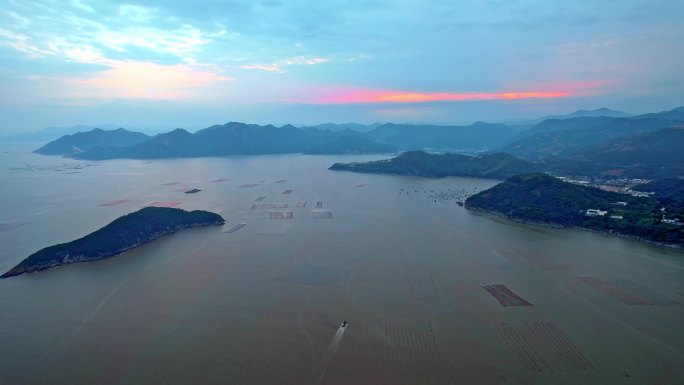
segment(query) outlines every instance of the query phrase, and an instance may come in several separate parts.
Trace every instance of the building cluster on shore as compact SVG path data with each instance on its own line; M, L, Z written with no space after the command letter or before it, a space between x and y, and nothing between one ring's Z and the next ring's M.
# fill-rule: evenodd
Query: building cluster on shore
M651 182L649 179L633 178L618 178L610 179L597 177L579 176L570 177L558 176L557 178L565 182L581 186L598 188L602 190L607 191L630 195L636 197L648 197L654 194L651 192L645 192L632 190L632 187Z

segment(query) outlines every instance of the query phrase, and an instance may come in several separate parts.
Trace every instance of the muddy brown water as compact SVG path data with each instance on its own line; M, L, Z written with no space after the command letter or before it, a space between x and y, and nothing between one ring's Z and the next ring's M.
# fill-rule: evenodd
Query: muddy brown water
M451 201L428 198L485 189L498 181L469 178L433 179L327 171L334 162L379 159L383 156L315 156L293 155L139 161L115 160L75 169L88 162L33 155L24 147L6 147L0 155L0 268L3 272L42 247L76 239L122 215L154 202L181 202L178 208L211 210L226 217L226 226L189 230L162 239L125 254L97 262L78 264L0 281L0 384L406 384L684 384L684 254L627 240L578 231L548 229L509 223L471 213ZM534 306L503 306L481 286L502 284ZM343 319L350 322L333 354L329 347ZM261 203L288 204L287 208L250 209L261 196ZM315 215L317 201L333 217ZM196 194L183 194L189 187L203 190ZM283 212L270 220L269 211ZM646 301L623 301L636 296ZM243 222L239 231L227 232Z

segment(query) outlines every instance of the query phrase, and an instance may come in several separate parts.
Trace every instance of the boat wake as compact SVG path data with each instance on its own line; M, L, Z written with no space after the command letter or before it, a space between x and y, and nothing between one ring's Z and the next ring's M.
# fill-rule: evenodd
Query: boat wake
M320 375L317 381L321 381L325 374L325 372L335 354L339 348L340 342L346 329L348 324L345 320L344 322L338 329L336 333L333 337L328 347L325 351L321 359L320 364Z

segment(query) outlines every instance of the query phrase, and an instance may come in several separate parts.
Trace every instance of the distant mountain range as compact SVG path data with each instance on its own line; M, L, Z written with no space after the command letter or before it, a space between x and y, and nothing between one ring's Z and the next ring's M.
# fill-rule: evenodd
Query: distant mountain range
M124 126L120 124L106 123L107 124L84 125L49 127L34 131L8 134L4 135L0 133L0 142L11 143L46 143L64 135L74 134L80 132L85 132L97 128L107 131L114 130ZM129 131L142 132L148 135L153 135L159 133L168 131L168 127L156 125L145 125L141 126L126 126Z
M620 137L624 137L677 126L684 124L684 106L659 113L651 113L625 118L614 118L602 116L596 117L583 117L564 119L554 119L546 120L525 131L520 133L506 144L500 147L495 151L503 151L530 160L538 160L554 156L563 156L584 150L599 144L604 143Z
M607 108L597 108L599 109L589 110L580 109L568 114L562 115L551 115L543 117L537 120L537 123L541 122L545 120L554 119L560 119L558 120L585 117L610 117L614 118L623 117L630 117L634 115L625 112L614 110Z
M146 159L150 158L195 157L260 154L301 153L313 148L332 141L346 134L342 133L315 129L302 129L289 125L277 127L271 125L261 126L260 125L233 122L223 125L217 125L198 131L194 134L182 129L177 129L167 133L157 135L144 142L129 147L107 146L96 147L88 151L74 155L75 158L95 160L99 159L126 158Z
M503 179L517 174L534 172L539 170L537 166L508 154L502 153L471 156L456 154L430 154L420 151L410 151L402 154L392 159L360 163L337 163L330 167L331 170L341 170L368 173L411 175L430 177L461 176L468 176Z
M62 137L38 149L38 153L54 155L65 155L80 159L100 160L118 158L130 158L145 159L152 158L213 156L290 153L332 154L353 153L381 153L420 149L476 151L495 147L514 135L518 130L503 125L478 122L469 126L430 126L383 124L366 133L348 129L335 131L314 128L299 128L289 125L278 127L233 122L223 125L216 125L193 133L179 129L142 140L142 134L137 133L140 140L131 140L132 133L125 130L104 131L99 129Z
M494 148L503 144L522 129L517 126L508 126L501 124L493 124L482 122L477 122L468 126L447 126L394 124L390 123L379 126L366 134L367 138L378 142L391 144L402 150L417 150L426 149L466 151L480 151Z
M45 155L74 155L91 150L96 147L131 147L148 140L152 137L142 133L128 131L122 128L114 130L106 131L99 128L96 128L88 132L80 132L63 136L56 140L48 143L33 152Z
M684 176L684 125L680 127L668 128L624 137L620 137L562 156L550 157L538 162L543 168L560 174L583 175L592 175L657 179Z
M367 132L382 124L365 125L356 123L344 123L340 124L334 123L324 123L313 126L306 126L300 127L303 129L316 128L316 129L332 131L345 131L349 130L361 132Z
M606 109L584 110L545 120L531 127L476 122L467 126L452 126L389 124L365 126L352 123L344 124L328 123L310 127L260 125L235 122L209 127L193 133L178 129L151 137L122 129L107 131L98 129L65 136L47 144L35 151L42 154L64 155L80 159L99 160L119 158L134 158L138 159L291 153L332 154L391 153L419 150L474 154L486 152L495 153L508 153L534 164L536 169L554 172L559 174L617 176L656 178L684 176L680 147L684 144L680 127L684 127L684 106L667 111L624 117L625 113Z
M312 148L305 152L307 154L366 154L391 153L397 151L397 147L391 144L375 142L357 134L347 133L349 134L340 137L334 140Z

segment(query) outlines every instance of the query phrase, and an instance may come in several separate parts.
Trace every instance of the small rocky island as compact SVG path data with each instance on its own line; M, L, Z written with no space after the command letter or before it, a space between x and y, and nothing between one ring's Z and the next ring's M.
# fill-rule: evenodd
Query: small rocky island
M4 274L0 278L5 278L48 269L67 264L92 261L109 257L120 254L169 234L188 228L216 225L223 225L226 221L219 215L211 212L198 210L190 211L175 208L153 207L147 207L140 210L118 218L102 228L79 239L70 242L47 247L29 256L16 266Z

